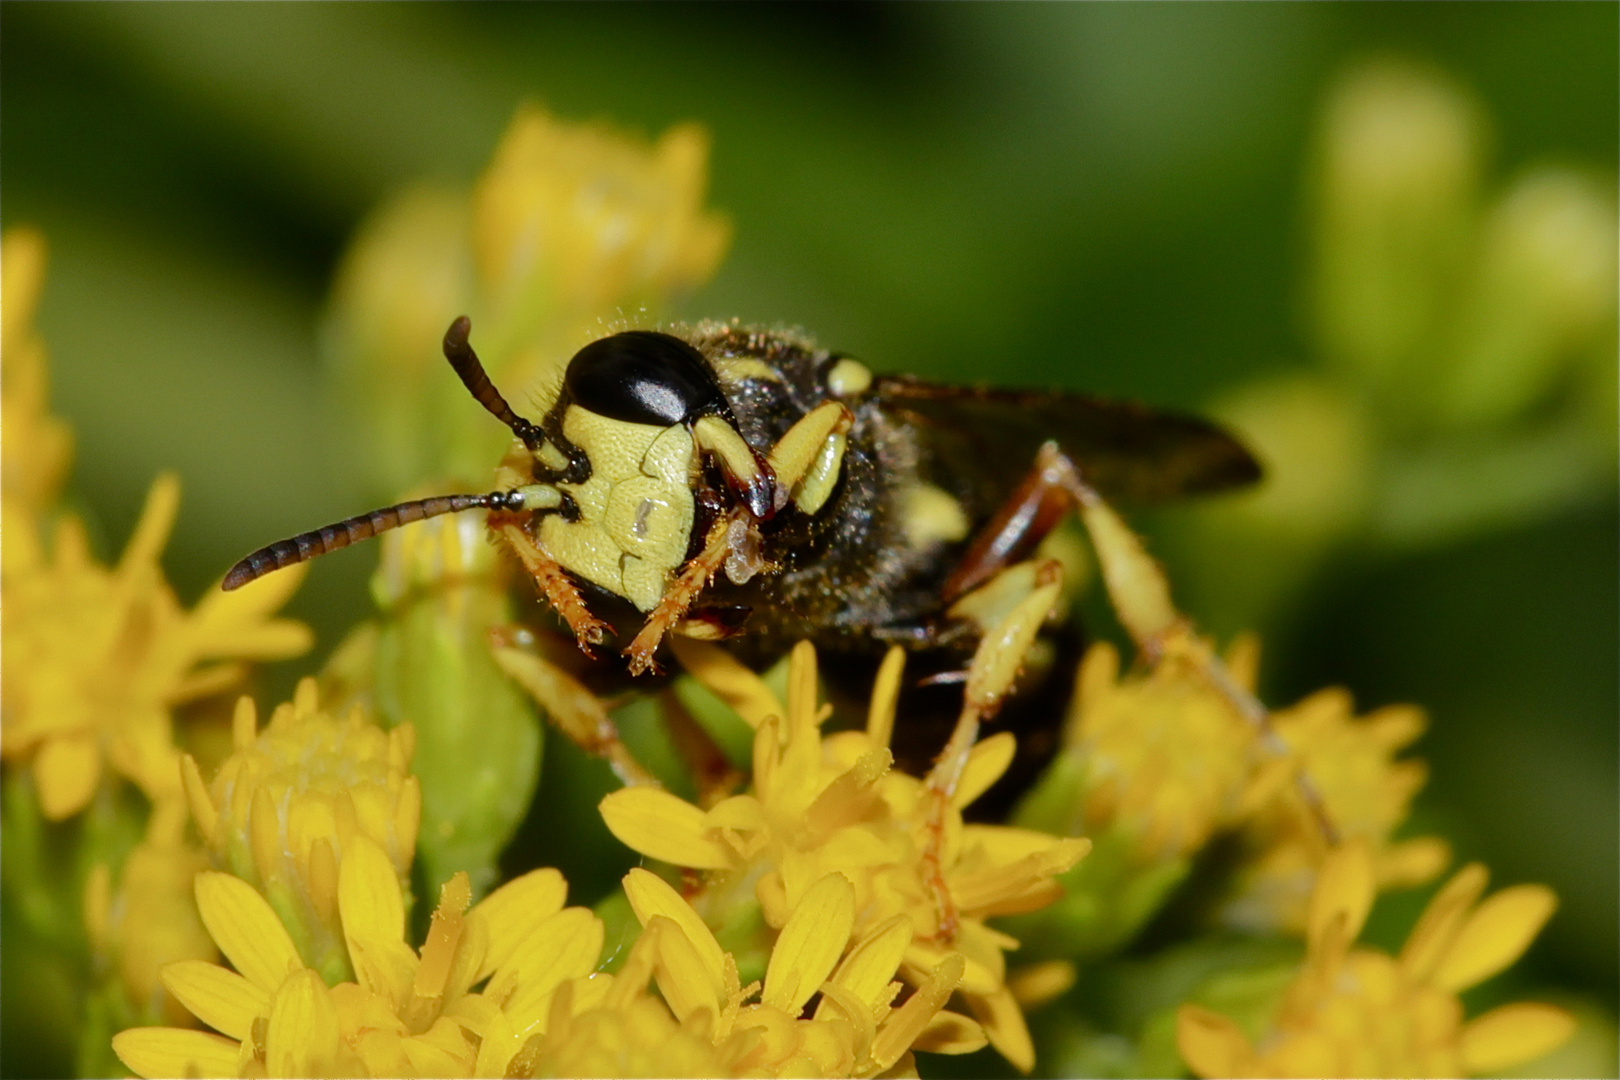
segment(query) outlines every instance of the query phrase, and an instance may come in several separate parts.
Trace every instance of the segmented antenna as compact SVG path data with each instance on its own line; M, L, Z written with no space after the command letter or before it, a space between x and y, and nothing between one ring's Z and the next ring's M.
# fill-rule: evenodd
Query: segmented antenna
M522 508L522 497L517 491L498 491L482 494L457 494L436 496L379 509L273 543L246 556L233 566L222 583L223 591L232 591L273 571L303 562L412 522L469 509L517 510Z
M469 316L462 315L455 320L446 332L443 343L444 354L464 385L476 400L515 434L531 450L537 449L544 440L544 434L538 426L515 414L501 393L493 384L469 342L471 323Z

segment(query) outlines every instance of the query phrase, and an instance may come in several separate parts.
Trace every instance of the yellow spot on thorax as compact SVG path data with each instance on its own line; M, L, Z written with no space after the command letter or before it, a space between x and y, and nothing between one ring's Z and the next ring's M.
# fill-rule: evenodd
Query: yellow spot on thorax
M938 486L919 482L902 492L901 510L908 543L913 549L923 549L939 543L954 543L967 537L970 524L959 501Z

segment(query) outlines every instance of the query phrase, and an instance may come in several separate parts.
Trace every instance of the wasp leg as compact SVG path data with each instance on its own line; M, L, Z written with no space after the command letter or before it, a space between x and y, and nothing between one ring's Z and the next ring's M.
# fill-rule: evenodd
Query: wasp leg
M533 579L548 603L566 623L583 652L588 656L594 656L589 645L601 643L611 628L591 613L577 587L558 564L536 544L520 518L499 518L492 514L490 524L494 532L514 552Z
M743 781L743 774L733 767L711 735L693 716L672 689L667 688L659 693L659 702L671 740L687 766L697 789L698 805L708 810L731 795Z
M958 915L945 878L942 858L949 812L982 722L994 716L1013 685L1035 638L1061 591L1062 569L1054 559L1012 566L957 602L965 617L980 621L985 629L966 675L962 709L951 736L925 780L925 796L929 801L924 854L925 877L936 906L938 939L951 940L958 927Z
M978 534L946 581L942 591L945 602L954 601L1005 568L1029 556L1079 503L1072 486L1067 482L1070 474L1078 474L1077 467L1050 441L1041 448L1034 466Z
M768 461L776 477L778 510L791 499L802 512L812 514L819 510L834 490L854 415L838 402L826 402L805 415L788 430L770 451Z
M679 624L698 597L725 564L732 551L732 523L747 521L750 513L745 507L737 507L711 524L702 549L686 565L671 584L625 651L630 673L636 675L658 670L654 656L665 635Z
M1211 687L1254 728L1261 747L1272 756L1287 760L1293 753L1273 728L1270 712L1255 694L1242 685L1208 643L1194 633L1191 622L1174 609L1164 572L1145 551L1136 536L1094 489L1087 484L1077 466L1050 443L1041 449L1041 458L1071 493L1093 543L1112 604L1126 630L1145 655L1155 660L1174 650L1190 659ZM1319 788L1307 773L1297 770L1293 776L1296 788L1328 847L1337 843L1339 836Z
M497 627L490 631L492 654L498 666L528 692L541 706L552 723L567 737L588 754L603 759L626 786L661 786L656 778L636 760L622 742L617 727L601 701L568 672L542 655L532 632L518 627Z

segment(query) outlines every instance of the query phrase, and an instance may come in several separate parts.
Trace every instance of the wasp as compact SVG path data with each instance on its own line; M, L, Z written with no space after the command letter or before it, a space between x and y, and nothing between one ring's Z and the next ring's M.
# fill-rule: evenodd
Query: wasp
M896 646L939 658L944 681L1008 605L1042 578L1031 556L1076 506L1075 475L1110 501L1149 502L1246 485L1261 474L1253 456L1227 432L1198 417L1071 393L946 386L906 376L879 376L853 357L823 350L799 334L710 321L676 333L630 330L592 341L573 356L538 422L517 415L486 373L470 342L471 320L462 316L445 333L443 353L470 394L514 435L491 491L403 502L274 543L245 557L225 576L225 590L419 519L482 510L494 537L522 563L544 599L588 657L613 637L623 653L618 669L633 681L670 662L670 636L720 642L750 665L766 664L802 639L833 657L870 658Z

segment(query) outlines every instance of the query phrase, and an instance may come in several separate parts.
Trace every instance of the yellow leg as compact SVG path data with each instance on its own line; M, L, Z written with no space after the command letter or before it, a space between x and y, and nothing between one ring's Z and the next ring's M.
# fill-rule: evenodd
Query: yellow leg
M521 686L541 705L550 721L572 741L587 753L605 760L625 786L661 786L658 780L636 760L621 740L616 725L599 699L570 674L541 655L532 632L523 629L506 627L492 631L492 653L498 666Z
M945 881L942 860L947 813L978 735L981 722L993 716L1014 684L1028 651L1061 591L1062 570L1055 560L1011 566L957 603L984 619L994 611L1002 612L986 628L968 671L962 711L950 738L926 780L926 796L929 800L926 846L924 856L927 882L937 907L939 939L948 940L954 936L958 923L956 908Z

